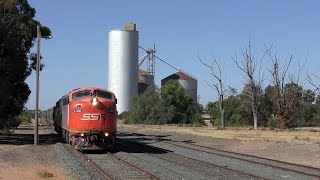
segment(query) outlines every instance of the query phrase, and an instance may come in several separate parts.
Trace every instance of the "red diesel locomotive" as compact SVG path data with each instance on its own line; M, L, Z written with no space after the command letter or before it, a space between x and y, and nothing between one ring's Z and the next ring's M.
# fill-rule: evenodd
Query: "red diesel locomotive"
M41 113L42 118L46 119L49 123L53 125L56 131L69 143L76 149L81 150L110 149L114 149L117 129L116 125L117 115L117 110L116 108L117 100L114 93L100 88L80 88L72 91L60 99L53 108L47 110Z

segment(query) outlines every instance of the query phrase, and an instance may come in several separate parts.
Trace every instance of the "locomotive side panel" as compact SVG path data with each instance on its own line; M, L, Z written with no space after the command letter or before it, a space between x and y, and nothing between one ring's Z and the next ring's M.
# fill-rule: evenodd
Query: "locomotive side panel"
M61 108L62 106L61 111L61 125L62 129L67 130L65 131L69 131L69 96L67 95L65 96L61 99Z

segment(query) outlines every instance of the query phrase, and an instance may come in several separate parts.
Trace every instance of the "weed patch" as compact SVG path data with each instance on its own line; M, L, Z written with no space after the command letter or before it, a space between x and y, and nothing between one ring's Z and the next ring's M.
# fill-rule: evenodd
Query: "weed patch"
M40 170L38 173L38 175L42 178L50 178L54 177L53 173L49 172L46 170Z

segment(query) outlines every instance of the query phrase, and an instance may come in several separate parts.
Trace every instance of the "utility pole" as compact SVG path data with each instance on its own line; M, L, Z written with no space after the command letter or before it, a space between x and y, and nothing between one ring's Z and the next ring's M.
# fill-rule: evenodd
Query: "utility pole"
M36 71L36 99L35 112L35 116L34 133L34 145L39 145L38 125L38 121L39 105L39 81L40 63L40 45L41 33L40 26L37 26L37 54Z

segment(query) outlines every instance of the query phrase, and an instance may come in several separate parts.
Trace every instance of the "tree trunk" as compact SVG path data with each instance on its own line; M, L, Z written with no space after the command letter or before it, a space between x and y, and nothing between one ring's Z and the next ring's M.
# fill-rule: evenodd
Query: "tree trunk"
M254 128L256 130L258 126L257 124L258 120L256 107L253 101L251 104L253 116Z
M223 99L223 95L221 95L220 98L220 103L219 101L220 107L221 121L221 129L224 129L225 128L224 119L224 108Z

